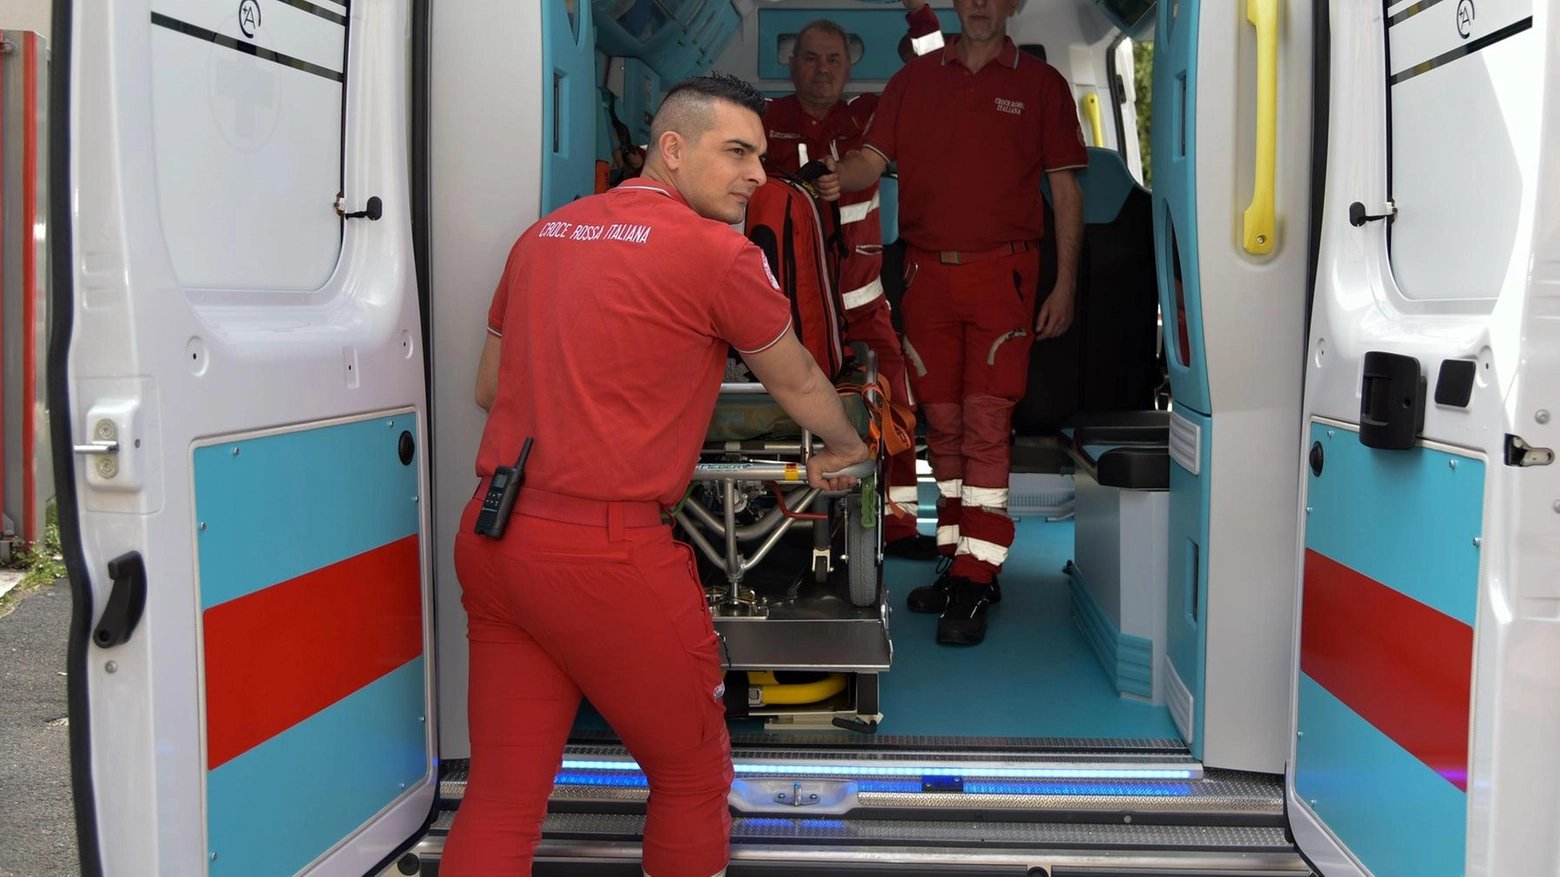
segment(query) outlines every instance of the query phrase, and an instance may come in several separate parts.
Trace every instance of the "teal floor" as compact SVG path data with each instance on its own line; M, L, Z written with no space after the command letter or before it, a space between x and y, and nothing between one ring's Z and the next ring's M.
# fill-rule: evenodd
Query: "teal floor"
M1173 738L1178 736L1167 709L1119 697L1071 617L1069 583L1061 569L1072 554L1073 522L1047 522L1037 517L1018 521L1015 543L1001 577L1003 602L991 608L986 641L977 647L939 646L935 641L936 616L911 613L904 606L905 595L914 587L934 580L933 564L890 559L884 569L893 609L890 622L894 651L893 668L881 678L882 734L944 736Z
M1003 601L992 608L986 642L976 647L939 646L935 641L936 616L911 613L903 604L908 590L935 579L934 563L889 559L884 569L892 607L890 626L894 649L893 668L881 678L882 735L975 737L1176 738L1178 734L1167 709L1119 697L1071 617L1069 583L1061 569L1072 554L1073 522L1048 522L1036 517L1018 520L1015 543L1001 577ZM575 726L577 731L604 731L608 726L586 703ZM757 732L763 727L756 721L742 722L734 730Z

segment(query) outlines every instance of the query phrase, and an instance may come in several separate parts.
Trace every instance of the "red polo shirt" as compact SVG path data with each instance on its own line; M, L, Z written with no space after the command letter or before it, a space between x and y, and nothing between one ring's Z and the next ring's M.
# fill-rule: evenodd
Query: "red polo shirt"
M1068 82L1053 67L1020 50L1007 38L1000 55L974 74L957 59L957 35L940 51L914 59L889 80L864 143L890 161L897 159L900 177L900 225L902 237L912 246L926 250L981 251L1009 242L1040 239L1044 231L1039 183L1044 172L1086 168L1087 154Z
M790 305L770 275L763 252L727 225L698 216L677 193L648 180L634 180L606 193L577 200L532 225L514 245L491 305L488 330L502 339L497 396L490 412L477 457L478 476L490 475L498 465L513 465L526 436L536 438L525 472L527 484L550 492L607 501L656 501L668 508L682 497L705 436L718 392L729 344L746 353L767 349L790 330Z

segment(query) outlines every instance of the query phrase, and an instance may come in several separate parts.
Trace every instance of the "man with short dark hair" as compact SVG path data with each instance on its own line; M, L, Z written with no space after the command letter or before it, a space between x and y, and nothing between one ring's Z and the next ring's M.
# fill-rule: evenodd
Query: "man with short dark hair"
M1083 230L1082 195L1074 173L1087 166L1087 155L1069 83L1053 67L1016 47L1005 29L1020 0L953 0L963 30L943 50L911 61L887 85L863 149L838 163L838 183L844 192L872 187L890 160L899 162L901 236L908 242L904 353L913 362L912 381L928 430L929 459L939 488L938 543L952 558L947 575L908 594L911 611L942 613L936 638L943 644L978 644L986 634L988 605L1001 599L996 580L1014 538L1014 525L1007 513L1012 409L1025 392L1031 342L1059 336L1072 322L1077 258ZM1041 175L1051 186L1057 239L1057 281L1051 290L1038 290L1039 240L1044 232Z
M878 102L878 95L869 93L843 99L852 68L846 31L835 21L821 19L808 24L798 32L789 67L796 93L770 102L764 116L770 148L769 163L791 174L812 160L841 156L860 148ZM847 340L867 344L877 355L880 374L896 403L909 406L911 399L903 356L881 280L883 237L880 222L878 186L874 185L838 198L846 253L840 268L839 287L847 318ZM884 516L884 553L924 561L936 557L935 540L917 533L918 495L915 451L913 447L889 457L884 471L890 513ZM929 51L941 44L940 21L924 0L903 0L912 43Z
M664 513L682 497L711 419L729 347L740 350L749 368L794 420L826 444L807 463L807 480L817 488L846 490L855 479L827 476L869 458L834 389L792 331L790 308L759 249L731 229L764 177L763 97L742 81L717 75L682 82L663 101L642 176L606 193L574 201L531 226L515 244L492 302L476 388L477 402L490 411L477 457L478 486L456 535L455 560L468 619L471 781L450 834L442 871L452 876L529 873L560 758L583 694L606 718L649 779L650 795L643 837L644 871L652 877L707 877L726 873L730 824L727 800L732 774L718 643L690 548L673 540ZM534 440L508 529L495 541L472 531L497 468L513 465L527 438Z

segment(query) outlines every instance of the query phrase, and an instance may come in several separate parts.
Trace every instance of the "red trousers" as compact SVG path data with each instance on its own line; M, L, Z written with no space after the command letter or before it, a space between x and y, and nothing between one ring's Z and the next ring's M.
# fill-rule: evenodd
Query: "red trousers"
M733 775L722 697L722 671L717 640L690 548L672 540L668 526L637 526L621 509L646 505L575 502L568 522L516 513L501 541L471 534L482 493L466 509L455 545L456 571L462 587L470 647L469 716L472 755L469 783L448 838L441 873L454 877L529 875L554 779L583 693L608 721L648 777L650 793L643 842L643 868L650 877L712 877L727 866L731 822L727 801Z
M911 248L906 257L906 291L903 303L906 354L921 414L926 420L930 464L939 489L938 542L943 553L954 557L950 574L986 583L1000 570L1013 540L1014 526L1007 513L1012 410L1026 390L1040 258L1036 250L955 265L941 263L938 254Z
M907 405L912 401L899 337L892 324L890 308L887 298L881 296L848 312L848 341L865 343L877 354L880 381L888 385L894 402ZM891 541L916 535L917 499L916 455L913 446L908 450L891 456L886 460L885 474L890 510L884 517L884 541Z

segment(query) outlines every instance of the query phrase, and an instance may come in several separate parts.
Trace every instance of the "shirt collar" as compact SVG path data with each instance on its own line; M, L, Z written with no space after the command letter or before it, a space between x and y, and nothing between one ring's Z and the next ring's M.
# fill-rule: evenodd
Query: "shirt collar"
M993 62L1014 69L1018 68L1019 58L1019 49L1010 37L1005 36L1002 50ZM954 48L963 35L951 35L943 48L941 60L943 67L958 60L958 56Z
M686 200L673 188L651 179L640 177L623 182L611 191L625 191L640 190L656 192L666 196L679 203L686 204Z

